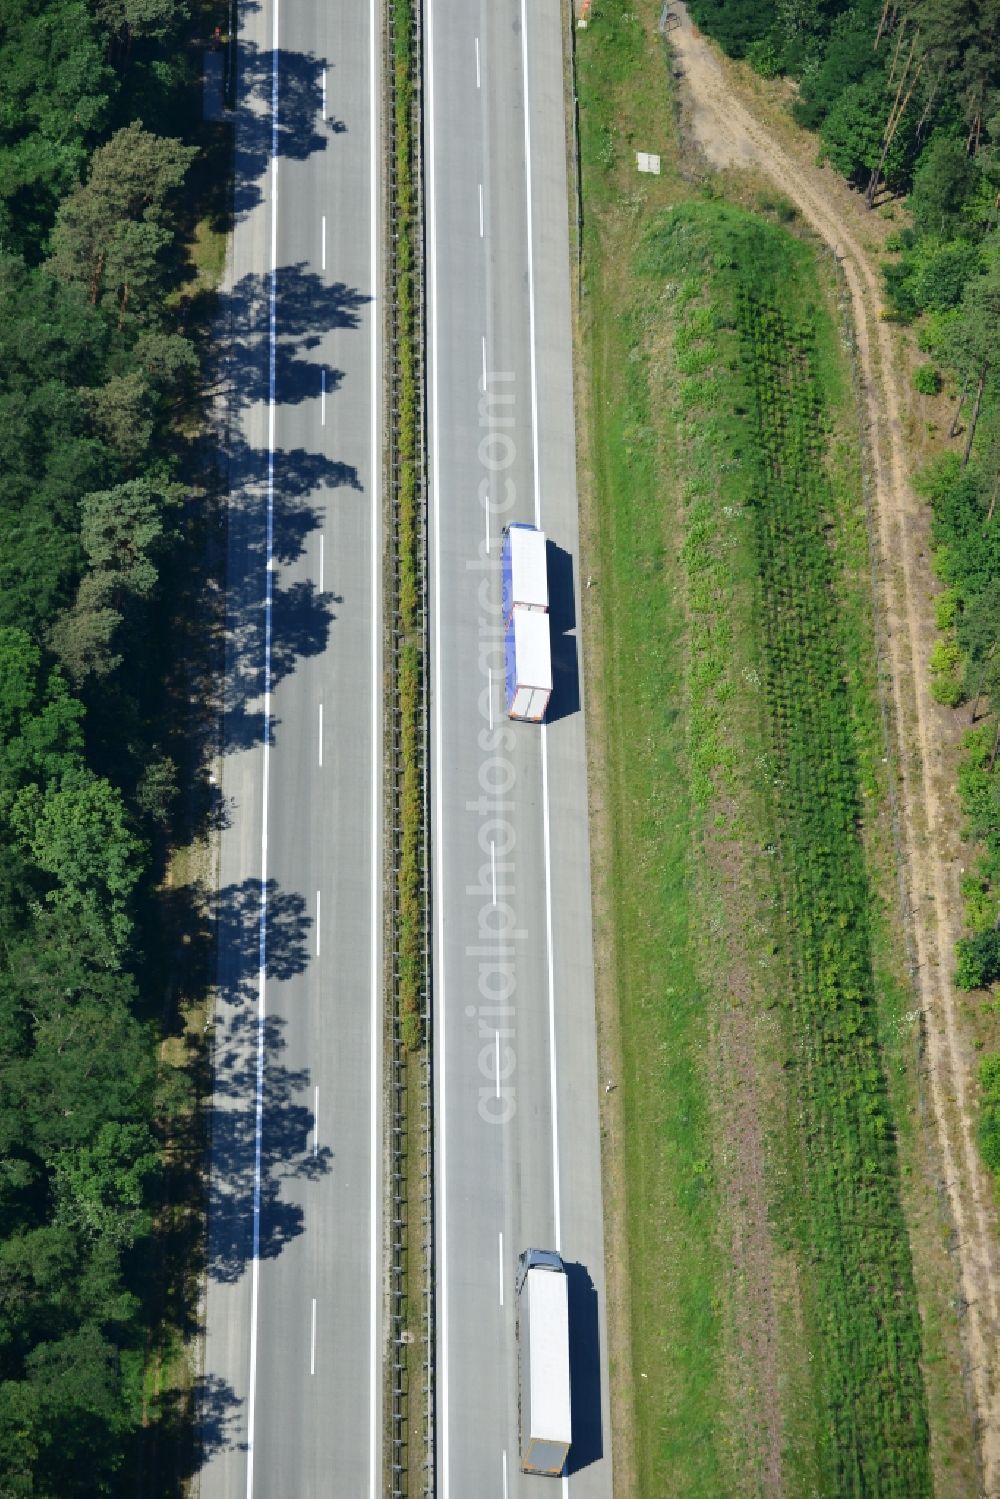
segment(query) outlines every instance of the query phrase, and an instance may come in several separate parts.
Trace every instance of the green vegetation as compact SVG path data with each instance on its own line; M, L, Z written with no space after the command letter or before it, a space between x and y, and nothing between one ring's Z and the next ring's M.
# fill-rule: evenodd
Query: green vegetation
M926 395L935 395L940 392L942 385L941 373L932 364L923 364L915 371L913 379L914 388L920 393Z
M996 9L966 0L907 0L893 7L878 0L792 8L741 1L691 0L694 18L734 56L745 56L762 74L790 73L800 84L792 112L800 123L819 131L823 154L874 203L883 193L907 197L908 223L888 241L893 257L883 268L888 317L917 325L918 346L935 360L915 371L915 389L932 397L945 385L954 409L948 435L957 451L931 467L922 484L933 506L938 572L957 598L956 614L937 643L928 664L934 700L952 709L971 701L973 724L983 708L1000 730L1000 590L1000 556L997 552L1000 439L1000 39ZM980 848L979 870L966 884L967 935L959 942L956 979L962 989L984 988L1000 980L997 882L1000 834L995 792L982 789L998 773L996 750L983 757L984 736L972 735L958 784L968 831ZM971 785L978 787L976 810L968 802ZM984 796L992 801L992 814L982 817Z
M0 1265L0 1485L5 1496L88 1496L116 1491L163 1492L150 1449L158 1446L176 1476L186 1460L183 1410L162 1371L182 1343L183 1305L166 1314L176 1256L189 1257L199 1183L172 1148L193 1117L194 1076L165 1061L164 1041L184 1033L179 1007L192 966L175 952L192 914L163 885L173 842L191 834L198 812L176 792L199 764L187 681L178 670L177 600L204 576L204 524L190 504L202 462L182 432L197 429L201 361L194 341L208 310L185 250L201 214L205 234L221 227L205 205L225 192L226 174L210 185L205 164L228 159L218 135L200 125L200 76L188 39L191 15L177 0L14 0L4 8L0 58L6 81L0 115L0 620ZM174 1060L191 1068L184 1044Z
M982 1059L980 1066L980 1083L982 1095L982 1110L980 1120L980 1142L985 1162L995 1172L1000 1174L1000 1054Z
M400 797L402 835L398 879L398 930L399 1008L402 1040L408 1051L413 1051L421 1045L423 1037L421 1014L425 986L423 930L422 873L419 860L423 837L423 810L419 764L419 733L418 712L422 694L420 676L421 653L409 642L401 649L399 665L400 740L402 768L402 787Z
M393 478L395 486L395 529L391 541L398 588L393 636L398 741L394 817L400 833L396 879L396 1002L400 1041L406 1054L418 1054L425 1041L423 1016L426 993L424 865L426 838L423 772L424 630L421 584L424 568L419 482L423 437L419 415L419 364L422 354L417 301L416 262L420 241L414 151L416 70L419 66L413 43L414 0L398 0L391 9L394 204L393 329ZM405 1462L404 1488L416 1493L426 1475L427 1394L422 1372L430 1355L423 1299L427 1272L424 1241L418 1227L427 1209L423 1154L417 1145L426 1130L425 1071L416 1057L402 1069L405 1122L403 1156L393 1161L394 1180L404 1179L403 1204L394 1209L396 1248L403 1255L404 1274L393 1282L394 1308L407 1327L408 1340L397 1346L387 1380L387 1409L395 1414L387 1424L386 1462ZM401 1400L401 1425L395 1424L396 1399ZM402 1454L393 1444L402 1439Z
M956 980L963 989L985 988L1000 980L1000 931L997 926L1000 885L1000 563L1000 522L996 516L998 484L996 470L979 456L964 467L957 454L949 453L925 469L917 485L931 506L936 571L946 586L947 611L936 613L940 634L930 661L934 697L953 706L968 704L970 727L964 739L964 757L959 768L958 793L965 821L964 833L977 850L975 870L963 882L969 935L959 942Z
M402 785L400 796L401 842L398 881L399 1016L404 1045L412 1052L423 1042L422 1001L425 989L422 851L424 842L420 730L422 655L418 585L423 567L418 509L417 477L421 439L417 419L417 340L414 277L416 223L413 172L413 91L410 4L402 3L395 6L393 28L395 162L396 184L396 250L394 313L398 368L396 399L398 526L395 542L399 564L399 631L403 643L399 654L398 683Z
M782 907L773 925L788 969L782 1001L788 1016L790 1086L797 1098L802 1160L796 1205L786 1204L807 1270L818 1361L817 1384L828 1445L821 1464L833 1492L914 1495L929 1491L926 1418L920 1369L920 1336L878 1027L868 916L871 896L860 835L861 797L833 564L827 533L833 507L824 465L828 416L817 346L822 315L809 307L810 267L786 235L722 204L676 209L653 227L645 263L661 277L683 278L699 265L710 266L700 297L678 312L681 329L704 330L686 349L702 349L704 373L680 385L686 420L729 449L731 476L717 498L747 517L746 538L734 524L734 544L751 547L759 588L753 624L760 646L776 840L775 876Z
M907 1089L906 996L883 914L883 749L875 699L867 558L850 373L816 253L778 225L789 217L766 205L778 224L692 193L673 166L665 76L651 59L657 7L604 1L578 42L585 222L586 321L591 382L594 560L602 673L590 695L604 724L609 861L603 884L623 1051L622 1093L637 1494L756 1492L761 1483L768 1399L779 1407L772 1439L789 1493L926 1495L931 1489L922 1335L901 1194L894 1113ZM741 1149L726 1090L746 1085L752 1069L767 1156L763 1161L780 1346L770 1392L758 1386L765 1367L740 1348L739 1309L760 1269L738 1237L727 1184ZM634 179L631 142L665 153L660 181ZM750 1052L726 1057L728 1016L748 1012Z
M843 0L792 7L758 0L691 0L693 19L733 57L745 57L762 76L791 75L798 85L793 112L800 125L819 132L824 152L838 169L873 200L878 191L911 192L917 227L950 240L955 234L978 238L997 219L992 207L998 185L995 155L1000 47L996 16L974 0L906 0L895 6L876 0Z
M663 82L648 61L643 30L617 5L602 5L578 40L580 113L593 422L590 451L597 497L594 565L602 675L591 695L595 712L616 728L605 740L611 845L603 926L613 932L615 988L622 1033L621 1089L631 1314L629 1343L611 1377L613 1388L631 1380L634 1389L636 1493L656 1498L670 1492L705 1496L738 1491L723 1481L716 1434L725 1422L718 1305L721 1261L714 1234L715 1210L710 1113L701 1065L710 1022L691 929L698 919L692 876L697 866L683 742L684 619L670 601L681 580L670 525L670 462L655 442L650 388L638 351L645 320L632 271L638 225L618 205L622 136L635 118L660 123L659 142L670 124Z
M825 532L831 505L821 466L826 416L817 378L814 319L795 327L779 308L788 304L788 286L747 279L738 288L737 324L745 377L756 401L756 443L749 494L760 577L766 688L778 791L776 812L783 842L784 929L792 976L787 1002L795 1046L807 1200L797 1214L815 1281L813 1292L820 1319L821 1380L838 1492L915 1495L929 1490L918 1320L878 1036L867 913L870 896L858 828L861 800L830 554Z

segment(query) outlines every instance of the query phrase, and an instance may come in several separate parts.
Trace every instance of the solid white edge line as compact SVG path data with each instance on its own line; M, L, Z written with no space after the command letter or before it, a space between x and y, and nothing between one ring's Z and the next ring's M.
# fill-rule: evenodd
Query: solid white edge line
M524 119L528 264L529 276L529 341L533 468L533 477L535 500L535 526L541 529L541 501L538 438L538 398L536 356L536 320L533 257L533 218L530 121L526 0L521 0L522 82L524 97Z
M316 1309L317 1305L315 1296L312 1300L311 1323L310 1360L310 1375L315 1376L316 1333Z
M247 1407L247 1450L246 1499L252 1499L253 1490L259 1296L261 1191L267 940L267 846L270 752L272 611L273 591L274 451L275 447L276 364L277 187L278 167L278 49L280 0L273 0L272 30L270 275L269 279L268 422L268 454L266 508L263 753L262 770L261 889L256 1045L254 1168L252 1234L250 1342Z
M499 1275L499 1294L500 1306L504 1307L504 1265L503 1242L503 1233L501 1229L498 1235L498 1253Z
M382 773L379 753L381 716L380 639L381 622L380 585L381 521L379 369L378 365L381 298L379 279L379 153L378 24L379 0L370 0L369 35L370 149L370 234L371 328L370 363L372 523L371 604L372 695L371 714L372 772L371 887L370 1112L370 1331L369 1364L370 1440L369 1499L377 1499L381 1487L379 1389L381 1362L379 1355L380 1229L380 1140L379 1136L381 1024L382 1013L379 902L381 867L378 853L381 848L380 807Z
M438 587L441 574L440 537L440 479L437 246L434 61L434 0L425 0L427 109L427 206L430 318L428 349L430 368L430 434L431 510L433 530L434 586ZM437 1456L441 1487L439 1499L449 1499L450 1490L447 1235L447 1156L446 1057L442 1048L437 1076L439 1106L435 1120L435 1142L438 1152L437 1197L438 1219L438 1326L437 1407L438 1427ZM439 1043L443 1046L446 985L443 958L443 797L441 745L443 741L440 608L433 608L434 643L432 692L436 742L433 747L436 841L434 866L436 939L440 958L435 975L435 1022Z
M552 1126L553 1215L556 1251L561 1252L561 1196L559 1166L559 1149L553 941L552 931L551 847L547 739L547 725L542 722L542 768L548 1011L550 1082L550 1099ZM535 524L541 529L541 501L539 448L534 265L529 76L526 0L521 0L521 29L524 108L529 304L530 379L531 387L533 473L535 494Z

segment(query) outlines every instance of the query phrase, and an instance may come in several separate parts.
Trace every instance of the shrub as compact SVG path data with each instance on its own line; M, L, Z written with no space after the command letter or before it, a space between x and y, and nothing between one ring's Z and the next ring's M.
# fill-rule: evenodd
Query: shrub
M957 945L958 964L955 975L955 981L958 987L966 991L986 988L1000 977L1000 931L991 930L960 939Z
M954 709L962 702L964 694L962 684L958 677L950 673L945 672L934 676L931 683L931 695L935 702Z
M936 367L930 364L924 364L917 368L913 377L914 388L920 393L926 395L935 395L940 392L942 385L942 377Z
M771 38L765 37L750 44L746 52L746 59L752 68L763 78L770 79L777 77L782 71L782 57Z
M952 588L946 588L934 600L935 623L937 630L944 631L953 628L956 622L959 601L957 589Z
M938 639L932 650L929 663L931 675L931 692L934 700L946 706L955 707L962 701L964 695L961 675L962 659L959 644L953 633L949 634Z
M981 1112L979 1126L980 1147L986 1164L992 1171L1000 1173L1000 1053L982 1058L980 1063L979 1078L981 1089Z

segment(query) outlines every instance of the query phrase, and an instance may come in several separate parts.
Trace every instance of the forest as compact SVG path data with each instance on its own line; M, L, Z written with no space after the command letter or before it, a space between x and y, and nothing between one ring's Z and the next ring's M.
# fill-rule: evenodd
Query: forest
M935 568L943 589L934 601L938 639L928 665L934 698L965 715L966 729L957 793L971 854L963 884L965 930L956 955L955 983L967 991L987 990L1000 981L1000 429L1000 5L994 0L863 0L849 5L830 0L690 0L693 18L730 54L745 60L764 77L786 75L796 84L792 112L798 123L818 133L821 155L862 194L871 210L903 202L905 226L889 237L883 269L885 316L913 328L918 348L928 358L915 371L916 390L931 396L943 390L953 401L944 449L918 477L918 489L931 506ZM1000 1054L981 1061L981 1144L989 1165L1000 1174Z
M191 40L198 21L179 0L5 0L0 47L0 609L0 1495L61 1498L115 1492L127 1478L136 1493L138 1435L150 1415L144 1369L161 1320L160 1289L150 1267L172 1123L189 1108L185 1072L160 1065L165 1020L163 874L190 775L179 669L171 658L176 578L190 572L197 539L197 411L201 385L198 333L206 311L194 294L187 247L204 184L199 55Z

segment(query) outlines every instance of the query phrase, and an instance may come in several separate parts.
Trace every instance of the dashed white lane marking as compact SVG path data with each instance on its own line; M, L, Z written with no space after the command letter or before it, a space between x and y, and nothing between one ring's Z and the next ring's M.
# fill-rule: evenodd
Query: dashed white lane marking
M310 1354L310 1375L315 1376L316 1334L316 1311L317 1307L316 1298L312 1298L311 1331Z
M319 1121L319 1089L317 1084L314 1088L314 1120L312 1154L315 1158L318 1153Z
M320 702L318 717L318 763L321 768L323 764L323 706Z
M561 1251L561 1197L559 1153L558 1094L552 918L552 872L547 742L548 728L543 722L541 729L542 793L547 969L553 1211L555 1250ZM536 526L542 526L538 403L536 303L533 251L533 196L527 0L521 0L521 28L526 186L526 222L528 265L529 337L533 472Z
M483 192L482 184L479 184L479 230L481 239L484 235L484 215Z
M495 908L497 901L496 866L495 845L495 841L491 840L490 846L491 862L492 892L492 903Z
M488 675L489 699L489 723L490 729L492 732L494 724L493 701L493 675L492 668L488 668Z
M498 1099L501 1095L501 1077L500 1054L500 1033L496 1030L495 1037L496 1095Z
M476 71L477 90L481 87L480 54L479 38L477 34L475 41Z
M322 96L322 113L325 120L326 114L327 88L327 81L326 68L324 65L321 76Z
M501 1229L498 1236L498 1253L499 1275L499 1296L500 1306L503 1307L504 1303L504 1266L503 1243L503 1233Z
M319 537L319 592L321 595L324 591L324 585L325 539L322 532Z
M321 891L317 889L316 896L316 912L315 925L316 929L315 942L315 952L317 957L320 957L321 947Z
M321 216L321 270L326 271L326 214Z
M321 371L321 425L325 426L326 418L326 371L324 367Z

